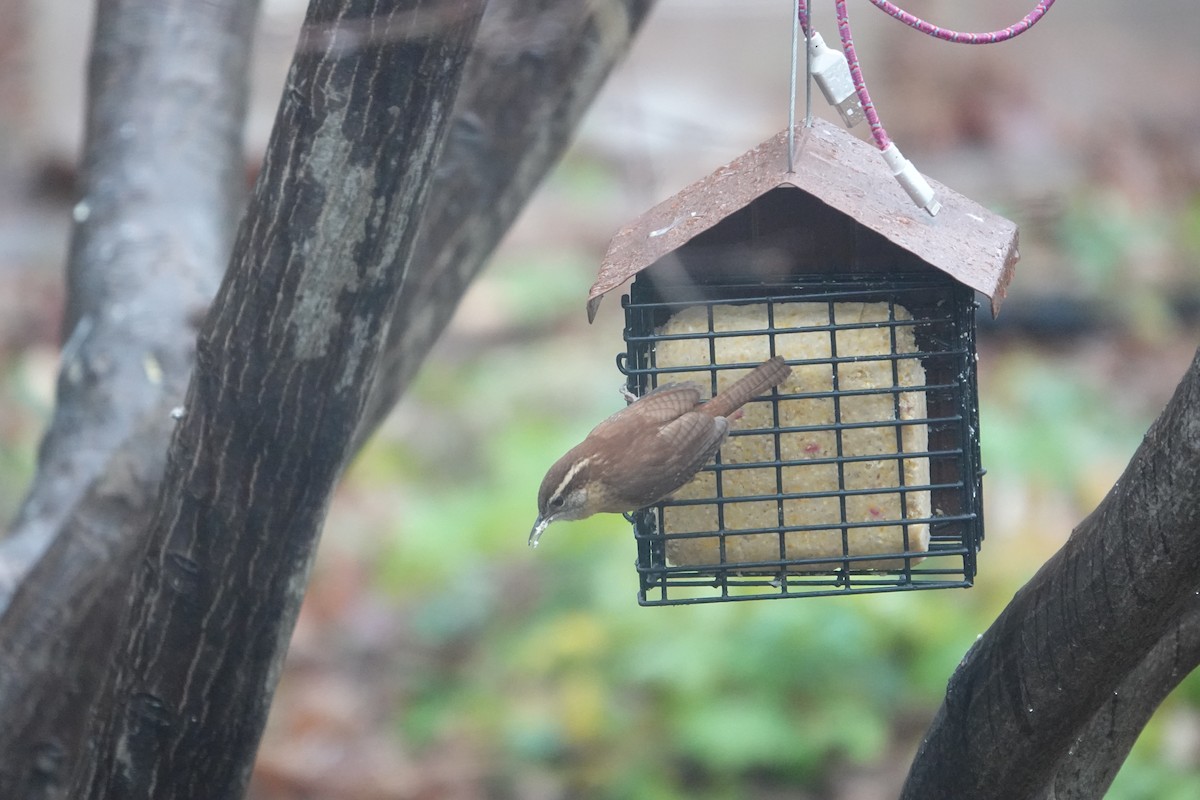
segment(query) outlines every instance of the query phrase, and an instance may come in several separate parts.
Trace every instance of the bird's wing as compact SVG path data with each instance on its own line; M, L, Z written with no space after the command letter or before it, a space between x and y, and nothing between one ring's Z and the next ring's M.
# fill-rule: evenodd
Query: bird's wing
M643 400L661 394L669 394L683 389L687 389L695 392L699 397L700 389L696 384L691 382L672 382L661 384L640 397L639 400Z
M644 440L631 443L625 455L631 462L627 469L636 471L643 478L635 483L622 487L622 502L629 508L641 508L658 502L677 490L689 481L712 459L726 437L729 427L727 419L696 412L687 412L663 426L657 434Z
M593 434L604 436L611 427L625 415L638 414L648 421L660 424L667 423L694 409L700 403L701 393L699 387L690 383L673 383L660 386L614 414L595 427Z
M664 465L668 471L682 476L680 484L685 483L713 458L728 434L729 424L727 418L715 418L703 413L689 412L662 427L657 435L662 451L671 454Z

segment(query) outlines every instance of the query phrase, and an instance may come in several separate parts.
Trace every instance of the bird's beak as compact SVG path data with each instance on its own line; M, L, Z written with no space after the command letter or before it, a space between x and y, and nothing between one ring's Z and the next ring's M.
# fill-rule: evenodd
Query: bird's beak
M539 515L537 518L529 536L528 545L535 548L537 547L541 536L550 523L550 520Z

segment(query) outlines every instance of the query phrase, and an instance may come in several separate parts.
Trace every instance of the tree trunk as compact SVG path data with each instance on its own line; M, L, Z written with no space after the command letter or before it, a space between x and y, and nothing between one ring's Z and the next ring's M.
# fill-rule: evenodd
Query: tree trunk
M621 59L653 5L653 0L609 0L602 2L547 0L511 0L490 5L456 110L455 119L430 197L413 256L414 268L404 288L392 322L378 378L370 396L356 440L361 444L392 408L409 383L430 347L450 320L460 298L550 168L556 162L613 65Z
M404 275L449 113L486 2L315 0L310 7L260 178L240 231L229 270L199 335L194 373L170 449L163 484L115 647L118 666L106 680L89 734L95 757L78 776L71 796L138 798L236 797L243 793L301 599L330 495L346 461Z
M1186 611L1137 668L1130 672L1094 714L1076 739L1068 748L1051 781L1038 796L1043 800L1090 800L1104 796L1143 728L1162 701L1200 662L1200 599L1194 594L1185 601Z

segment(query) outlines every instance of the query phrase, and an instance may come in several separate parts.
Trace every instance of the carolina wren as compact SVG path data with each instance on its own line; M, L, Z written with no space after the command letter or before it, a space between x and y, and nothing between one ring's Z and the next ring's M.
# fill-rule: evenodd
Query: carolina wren
M598 424L580 443L555 462L542 481L538 497L538 515L529 538L529 546L536 547L543 532L553 521L582 519L601 512L624 513L655 504L687 483L712 459L728 435L730 418L746 403L783 382L792 371L778 355L765 362L705 403L701 401L701 389L692 383L671 383L660 386Z

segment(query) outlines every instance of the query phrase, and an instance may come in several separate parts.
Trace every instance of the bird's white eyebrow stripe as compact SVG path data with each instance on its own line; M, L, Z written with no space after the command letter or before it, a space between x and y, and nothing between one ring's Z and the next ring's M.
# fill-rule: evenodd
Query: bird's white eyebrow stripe
M575 463L567 473L556 489L550 496L552 498L558 496L562 491L570 482L576 474L590 463L590 457L587 457Z

